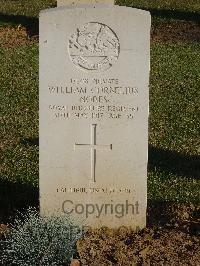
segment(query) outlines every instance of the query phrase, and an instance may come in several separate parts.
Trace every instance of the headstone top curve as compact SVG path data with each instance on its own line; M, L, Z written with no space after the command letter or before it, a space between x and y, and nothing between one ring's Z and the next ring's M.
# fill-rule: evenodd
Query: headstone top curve
M57 4L58 8L60 6L76 6L84 4L93 5L109 4L114 5L115 0L57 0Z
M149 16L150 20L151 19L151 15L149 11L146 10L129 7L123 6L113 5L115 6L109 5L102 5L104 4L96 6L94 5L88 5L70 6L63 6L51 8L48 8L40 11L39 16L41 16L41 15L55 12L73 10L84 10L88 9L90 10L93 8L100 10L105 9L119 10L123 11L124 10L129 11L133 13L140 14L145 16Z

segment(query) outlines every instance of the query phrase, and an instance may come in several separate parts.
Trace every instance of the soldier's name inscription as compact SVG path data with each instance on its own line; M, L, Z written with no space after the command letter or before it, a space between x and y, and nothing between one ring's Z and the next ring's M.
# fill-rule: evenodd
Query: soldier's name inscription
M67 99L73 95L73 97L70 103L60 104L54 101L48 107L54 118L65 119L74 119L78 118L91 119L125 119L133 119L139 108L134 102L134 100L139 94L139 88L134 86L129 86L121 85L119 79L115 78L107 78L103 79L93 78L84 78L80 79L72 78L67 82L68 86L62 85L49 85L47 89L48 89L50 95L62 95ZM123 97L127 99L127 105L120 105L118 102L118 98L119 96Z

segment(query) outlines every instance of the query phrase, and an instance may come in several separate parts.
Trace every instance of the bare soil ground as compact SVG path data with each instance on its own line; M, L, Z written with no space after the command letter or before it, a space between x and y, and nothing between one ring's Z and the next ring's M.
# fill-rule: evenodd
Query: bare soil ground
M149 226L145 229L136 233L126 228L115 231L104 228L99 230L95 230L87 233L83 239L79 241L77 245L81 263L81 265L95 266L99 265L103 266L114 265L129 266L138 265L177 265L191 265L195 266L200 265L200 207L194 207L193 205L173 204L166 204L164 209L164 204L156 209L154 207L149 209ZM155 221L151 219L152 212L154 212L153 218ZM153 225L156 220L157 221L156 225Z
M195 266L200 265L200 205L186 204L164 203L157 204L151 204L148 208L148 227L137 232L133 232L130 228L121 228L118 230L113 230L106 228L104 228L87 232L84 237L77 242L78 258L81 266L106 266L110 265L129 266L147 266L151 265L170 266L188 265ZM5 239L5 235L9 232L9 226L0 223L0 240Z
M188 22L180 21L178 22L162 23L152 26L151 35L152 42L172 43L183 42L183 43L194 42L200 42L200 25L194 22ZM25 45L31 45L34 43L38 43L39 38L38 33L34 35L30 35L29 31L25 28L20 25L17 27L10 27L12 26L4 27L0 27L0 47L11 48L16 46ZM34 32L38 32L38 29L32 31Z
M185 43L192 42L200 42L200 25L196 23L192 22L179 21L179 22L162 23L155 25L157 26L152 26L152 34L151 34L153 42L172 43L176 43L181 42Z
M31 45L38 42L39 38L36 34L36 36L29 36L27 32L26 28L19 25L18 27L10 27L12 26L4 27L0 27L0 47L7 48L11 48L13 47L27 45Z

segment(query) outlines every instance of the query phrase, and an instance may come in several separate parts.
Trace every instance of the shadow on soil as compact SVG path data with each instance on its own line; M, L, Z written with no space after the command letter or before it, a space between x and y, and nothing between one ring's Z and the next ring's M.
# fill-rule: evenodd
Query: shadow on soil
M175 151L172 151L166 150L149 145L149 155L148 170L150 171L155 169L160 169L163 171L181 176L185 176L191 178L199 179L200 177L200 156L192 155L187 155L179 153ZM39 146L39 138L30 138L29 139L25 139L21 142L25 145L34 146Z
M148 170L150 171L155 169L160 169L165 171L169 173L175 174L181 176L185 176L191 178L199 179L200 177L200 156L182 154L175 151L164 150L164 149L154 147L150 145L149 148L149 155Z
M164 9L146 8L139 8L148 11L151 13L151 16L158 18L169 20L172 19L176 20L193 21L199 23L199 13L197 12L176 10ZM124 4L120 4L120 1L116 1L116 4L122 5ZM133 3L130 7L137 8L139 7L135 7Z
M0 12L0 25L3 24L7 24L15 26L21 25L25 27L27 30L27 32L30 37L37 36L39 35L39 21L37 17L29 17L22 15L8 15ZM188 21L192 21L196 23L199 23L199 14L196 12L187 12L174 10L156 9L145 9L150 12L153 17L162 18L162 19L171 20L169 19Z
M171 19L178 20L191 21L199 23L199 14L196 12L190 12L184 11L161 9L147 9L147 11L149 11L153 17L162 18L162 19L166 19L170 20Z
M190 234L193 235L199 235L200 237L200 204L183 203L171 202L164 202L148 201L147 212L147 227L158 227L167 228L171 227L171 228L175 227L175 228L179 227L180 230L181 226L184 230L189 230Z
M1 204L0 211L0 223L2 219L4 223L9 220L10 216L14 214L16 210L21 211L29 206L39 207L39 192L38 188L34 187L30 184L13 183L8 181L0 181L0 200ZM199 178L200 168L200 158L197 156L191 156L178 153L179 152L165 150L151 146L149 146L149 160L148 169L149 171L155 168L159 169L159 168L167 172L173 173L177 175L185 176L193 178ZM166 207L171 204L167 202L149 202L148 211L148 217L151 217L148 223L150 225L157 223L161 225L167 223L169 219L169 215L170 211L166 212ZM39 146L39 138L34 138L32 139L25 139L21 142L25 145L34 146Z
M2 13L0 13L0 24L7 24L12 26L16 26L20 25L26 28L27 32L30 37L35 36L39 34L39 22L38 18L31 17L27 17L22 15L6 15Z
M12 221L12 216L18 211L22 212L27 208L30 206L38 208L39 204L39 192L38 188L31 186L33 185L27 184L22 184L17 182L13 183L8 181L1 180L0 183L0 204L1 202L0 209L0 223L2 222L6 223L10 221L10 218Z
M39 146L39 138L25 138L27 139L23 139L21 142L23 145L28 146Z

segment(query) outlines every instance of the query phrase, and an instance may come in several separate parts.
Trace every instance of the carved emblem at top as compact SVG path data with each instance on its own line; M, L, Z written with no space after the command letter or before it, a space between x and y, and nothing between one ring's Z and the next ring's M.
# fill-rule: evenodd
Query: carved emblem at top
M95 22L90 22L77 29L75 33L71 37L69 41L69 52L72 62L77 66L83 69L90 71L103 71L109 69L117 60L119 56L120 48L119 40L114 32L107 26L103 24Z

